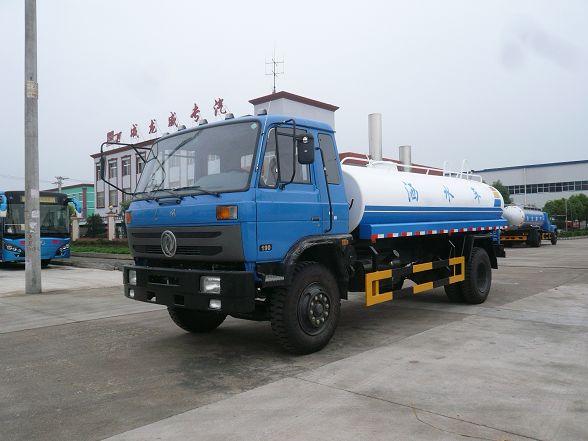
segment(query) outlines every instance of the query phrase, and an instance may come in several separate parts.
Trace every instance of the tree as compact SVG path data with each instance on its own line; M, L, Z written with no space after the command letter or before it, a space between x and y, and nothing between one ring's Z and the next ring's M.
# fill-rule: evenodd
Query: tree
M588 196L582 193L581 193L570 196L568 200L568 210L571 220L588 220Z
M86 236L95 238L103 236L105 232L105 226L103 221L99 214L95 213L94 215L88 216L86 220L87 230Z
M500 180L499 180L492 182L492 187L493 187L502 195L505 204L509 204L513 203L511 199L510 194L506 186L504 186Z
M565 217L566 211L566 199L564 198L555 200L551 200L546 203L543 209L550 217L561 216Z

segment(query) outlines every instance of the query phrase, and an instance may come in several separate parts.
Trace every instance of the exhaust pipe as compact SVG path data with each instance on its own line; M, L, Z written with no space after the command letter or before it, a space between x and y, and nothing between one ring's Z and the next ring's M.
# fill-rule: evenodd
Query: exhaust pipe
M381 113L373 113L368 115L368 126L369 148L369 155L372 161L382 161L382 117Z
M400 163L404 165L403 169L405 170L403 171L410 171L411 161L411 146L409 145L405 145L403 146L399 146L399 159Z

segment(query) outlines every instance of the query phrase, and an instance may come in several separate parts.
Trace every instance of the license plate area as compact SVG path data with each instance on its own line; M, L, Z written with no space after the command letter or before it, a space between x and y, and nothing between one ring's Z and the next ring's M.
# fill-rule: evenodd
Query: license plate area
M160 275L150 274L148 277L148 284L167 286L179 286L180 282L179 277L175 276Z

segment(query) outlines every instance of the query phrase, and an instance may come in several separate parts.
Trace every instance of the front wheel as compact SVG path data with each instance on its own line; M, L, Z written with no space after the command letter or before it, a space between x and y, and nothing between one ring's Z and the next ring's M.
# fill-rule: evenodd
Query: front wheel
M558 240L557 231L553 231L551 234L551 243L552 245L556 245Z
M186 331L193 333L204 333L212 331L222 324L227 315L222 313L211 311L201 311L181 309L181 308L168 307L168 312L173 322L178 326Z
M288 288L279 288L272 293L270 311L271 326L274 333L282 345L287 351L297 354L307 354L318 351L328 344L334 333L337 326L340 314L340 293L335 279L329 270L321 264L310 262L305 262L297 265L294 271L291 284Z
M43 268L47 268L49 266L51 259L44 259L42 260L41 261L41 267Z
M492 277L490 260L485 248L474 247L469 259L466 263L465 267L465 277L464 281L459 283L463 296L465 302L471 304L478 304L482 303L487 299L491 286Z

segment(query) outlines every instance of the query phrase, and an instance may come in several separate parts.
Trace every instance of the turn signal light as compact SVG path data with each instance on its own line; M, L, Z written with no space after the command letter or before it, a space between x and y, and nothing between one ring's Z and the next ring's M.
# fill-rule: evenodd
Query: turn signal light
M216 214L217 220L236 220L238 217L238 210L237 206L217 206L216 209Z
M125 211L125 224L130 224L132 219L132 213L129 211Z

